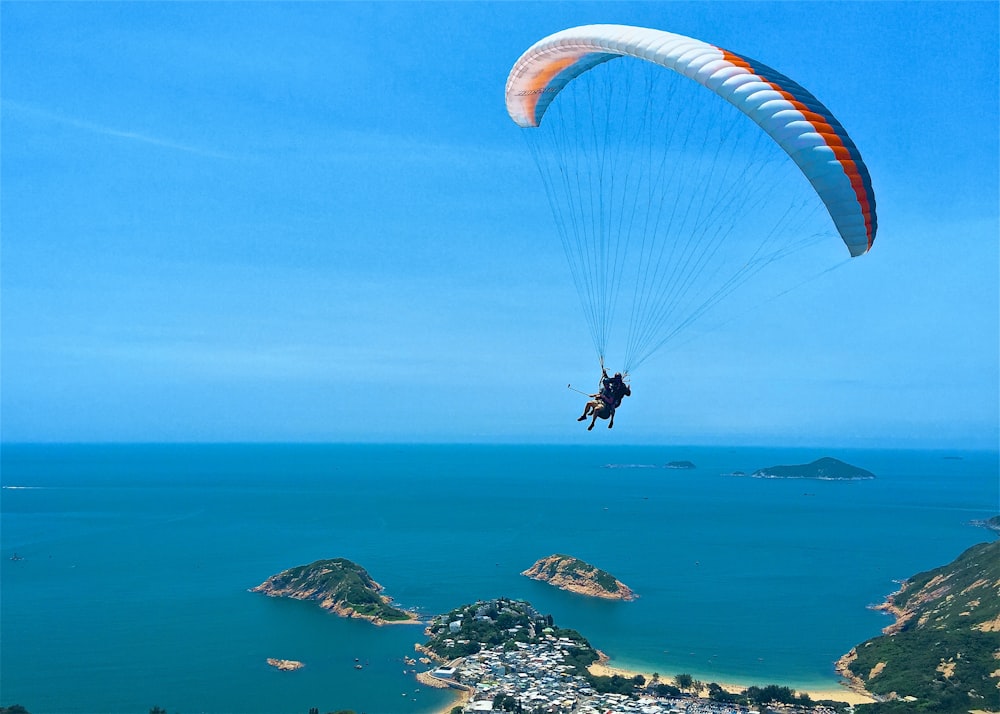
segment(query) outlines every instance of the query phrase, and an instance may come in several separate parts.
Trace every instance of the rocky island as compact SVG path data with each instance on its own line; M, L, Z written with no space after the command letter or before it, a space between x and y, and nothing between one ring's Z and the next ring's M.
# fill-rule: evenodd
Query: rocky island
M697 469L696 465L692 462L687 460L683 460L681 461L670 461L666 466L666 468L671 469L679 469L686 470Z
M633 600L637 597L633 591L609 573L574 557L559 554L555 554L539 560L521 574L571 592L604 599Z
M375 582L364 568L344 558L337 558L317 561L285 570L250 590L274 597L287 597L295 599L317 601L321 607L344 617L357 617L368 620L378 625L392 623L418 623L418 615L390 606L391 598L382 594L383 587Z
M281 671L294 671L303 668L305 663L295 660L281 659L275 658L267 658L267 664Z
M867 480L874 479L875 475L871 472L830 457L824 457L808 464L796 465L779 465L756 470L750 476L754 478L776 479L780 478L793 479L842 480Z

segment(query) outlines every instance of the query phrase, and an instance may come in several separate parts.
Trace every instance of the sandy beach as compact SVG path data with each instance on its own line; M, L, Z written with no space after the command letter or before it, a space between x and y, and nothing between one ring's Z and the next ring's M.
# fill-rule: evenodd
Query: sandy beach
M872 697L850 689L846 685L827 689L801 689L795 688L795 692L808 694L813 701L828 700L842 701L851 704L869 703L875 701ZM602 654L601 660L588 668L591 673L600 676L609 676L618 675L628 678L641 674L648 681L652 679L652 673L630 670L608 664L606 657ZM719 681L711 678L728 692L738 693L752 685L763 686L770 684L780 684L780 682L753 682L740 684ZM661 680L665 683L671 683L672 676L661 674Z
M452 690L456 697L453 701L435 712L435 714L451 714L452 709L457 706L462 707L472 700L472 691L468 691Z
M830 700L846 702L850 704L869 703L875 701L872 697L851 689L845 686L823 689L794 689L798 693L806 693L813 701ZM591 673L598 676L609 676L618 675L628 678L632 678L640 674L649 682L652 678L652 673L627 669L609 664L609 659L601 652L601 659L588 668ZM452 689L457 698L437 711L436 714L449 714L455 706L463 706L471 700L473 691ZM781 684L776 682L745 683L741 684L717 681L711 678L728 692L739 693L751 685L764 686L770 684ZM440 688L448 686L427 673L423 673L416 678L423 684ZM670 684L672 677L661 674L661 681Z
M440 680L435 678L428 672L417 673L417 680L422 684L435 688L449 689L456 696L451 702L437 710L435 714L449 714L455 706L463 706L469 702L472 698L473 690L465 687L460 689L451 686Z

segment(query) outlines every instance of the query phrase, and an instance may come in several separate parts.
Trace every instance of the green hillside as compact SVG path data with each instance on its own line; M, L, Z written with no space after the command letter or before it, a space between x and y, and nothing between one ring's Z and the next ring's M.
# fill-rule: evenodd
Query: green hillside
M880 607L896 616L897 622L884 630L884 634L859 645L841 661L841 666L871 692L886 701L858 707L858 714L883 714L889 712L966 712L971 709L1000 712L1000 541L994 541L973 546L950 564L912 577Z
M389 598L382 594L382 587L375 582L364 568L344 558L322 560L288 569L272 577L252 590L274 597L288 597L297 599L318 601L323 608L332 610L342 615L363 617L377 623L386 622L415 620L415 615L391 606Z
M789 478L831 480L867 480L876 478L874 474L864 469L846 463L831 457L824 457L807 464L787 465L778 465L759 469L751 475L756 478Z

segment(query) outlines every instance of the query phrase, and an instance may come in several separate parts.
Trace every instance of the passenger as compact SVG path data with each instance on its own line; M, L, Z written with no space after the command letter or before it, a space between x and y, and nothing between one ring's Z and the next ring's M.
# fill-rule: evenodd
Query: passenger
M590 399L585 406L583 414L577 420L583 421L592 414L593 418L588 430L592 429L597 418L610 419L608 428L613 428L615 410L620 406L624 397L632 395L629 385L625 383L623 374L619 371L611 378L602 363L602 376L598 393L589 395Z
M630 386L624 382L624 378L622 373L618 372L609 380L610 384L609 390L613 400L613 407L618 409L624 397L631 395Z

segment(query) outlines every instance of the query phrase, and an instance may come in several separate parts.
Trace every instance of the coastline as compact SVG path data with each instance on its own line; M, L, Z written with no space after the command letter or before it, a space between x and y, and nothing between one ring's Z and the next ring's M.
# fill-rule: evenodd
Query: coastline
M796 692L808 694L813 701L828 700L842 701L852 704L870 703L876 701L872 696L855 690L845 683L838 687L829 688L815 687L804 688L792 687ZM600 659L587 668L591 673L600 676L608 676L619 675L623 677L630 678L641 674L648 682L652 677L652 673L624 668L610 663L610 659L602 652L598 651ZM751 686L765 686L769 684L776 684L784 687L780 682L753 682L739 683L719 681L710 677L708 681L714 681L727 691L737 693ZM669 683L672 678L661 675L661 681Z
M449 704L439 709L435 709L432 714L451 714L451 710L457 707L463 707L471 701L472 701L472 692L460 692L456 689L455 692L458 696Z
M828 688L810 687L803 689L793 687L795 692L807 694L814 701L828 700L841 701L852 705L876 702L874 698L866 693L857 691L846 682L839 687ZM454 688L432 677L428 672L417 674L418 681L426 686L451 689L455 697L451 702L434 710L431 714L450 714L455 706L464 707L472 698L473 690ZM652 679L652 673L629 669L611 664L607 655L598 650L599 660L587 668L591 673L598 676L608 676L619 675L630 679L640 674L648 681ZM755 682L743 683L721 682L713 678L708 678L730 693L738 693L751 686L766 686L770 684L781 684L777 682ZM670 679L661 677L661 681L669 683Z
M837 687L809 687L803 688L791 687L796 693L806 694L815 702L826 700L840 701L853 705L876 702L875 698L849 681L844 681ZM431 676L429 672L423 672L416 675L419 682L424 685L442 689L450 689L455 696L453 700L447 704L435 709L431 714L450 714L455 706L463 707L471 701L474 691L464 687L454 687ZM600 659L587 668L591 673L598 676L611 676L618 675L630 679L641 674L648 683L652 678L652 672L629 669L611 663L610 659L604 652L597 650ZM708 677L708 681L715 682L729 693L739 693L751 686L766 686L772 684L783 686L780 682L746 682L740 683L720 681L713 677ZM661 681L668 684L672 678L661 676Z
M451 702L434 710L433 714L450 714L453 708L457 706L464 707L472 698L474 690L463 685L457 686L453 686L432 676L429 672L421 672L416 675L417 681L426 686L438 689L449 689L455 695Z
M457 706L459 707L463 707L471 701L473 692L465 690L452 690L456 697L449 703L439 709L437 709L431 714L451 714L452 709Z
M936 452L916 456L887 451L878 458L899 465L864 502L858 527L844 528L842 516L854 517L855 488L827 488L835 508L820 507L790 481L782 488L757 490L747 481L747 501L720 499L704 480L664 480L668 474L706 474L706 464L720 463L718 472L757 462L794 462L766 451L692 452L701 472L595 467L604 447L594 447L589 470L579 468L572 449L398 448L371 459L374 448L330 446L330 456L385 470L389 485L404 496L385 500L387 523L413 524L412 551L397 531L366 520L367 551L382 553L367 566L400 575L376 577L403 603L429 609L427 593L504 592L512 580L564 625L571 625L612 656L609 664L671 677L688 671L702 681L788 684L805 689L841 689L830 661L893 622L893 618L867 609L924 567L932 552L951 556L993 534L966 525L962 503L977 504L986 487L996 487L995 453L944 462ZM60 541L29 544L32 521L4 516L4 529L24 561L3 560L4 615L18 626L3 630L3 644L24 656L6 658L3 673L5 699L30 704L29 709L59 711L69 691L88 710L88 691L114 689L124 708L145 712L153 705L142 682L113 675L141 664L129 651L135 642L124 627L100 628L110 607L144 627L150 602L171 622L203 617L227 637L192 637L186 628L164 628L156 647L164 665L154 671L172 692L170 701L154 702L173 711L202 711L222 680L232 684L227 709L280 711L292 690L323 706L330 690L344 689L375 673L374 666L358 674L349 663L360 653L355 635L373 643L373 654L394 660L425 639L415 627L370 627L292 602L249 597L243 589L287 564L310 560L318 523L329 524L339 543L353 543L359 514L344 505L338 479L328 478L315 449L286 446L33 446L23 468L4 475L25 485L72 483L88 472L120 498L123 511L145 513L155 496L163 513L192 515L171 523L170 563L184 565L184 573L210 572L206 565L221 553L255 552L214 572L226 589L205 598L203 584L181 578L158 581L147 568L148 554L163 545L161 529L136 527L131 539L101 527L103 516L80 518L79 513L101 513L103 489L3 490L11 510L26 495L53 514L49 526ZM689 618L657 617L656 597L610 605L571 595L515 574L524 558L511 558L509 569L497 549L511 533L499 521L510 512L498 510L493 532L478 519L459 519L454 532L413 514L413 504L427 495L426 483L412 477L413 467L439 475L459 510L474 514L478 496L460 485L471 472L491 480L515 473L534 483L536 468L579 490L581 512L599 517L567 519L564 539L586 544L591 559L610 564L626 545L615 537L626 527L655 534L656 494L650 485L650 500L614 501L606 478L629 471L684 503L670 529L700 537L710 554L690 551L691 586L649 575L658 586L676 588L676 609L702 614ZM845 583L846 596L823 602L824 616L779 652L756 651L742 635L756 610L743 606L711 611L704 608L734 575L746 577L748 544L718 532L720 526L775 532L771 524L740 521L739 514L772 507L791 512L810 505L831 519L784 524L780 536L831 545L807 554L800 576L782 582L783 557L762 561L762 598L779 624L795 616L787 606L827 580ZM73 607L37 608L40 595L61 603L66 596L64 578L33 579L46 562L68 567L85 541L90 568L69 570L80 591L101 592L101 598L82 598ZM879 558L845 558L842 553L869 548L888 532L911 544L904 550L921 552L914 566ZM162 464L165 472L220 474L177 489L135 488L150 463ZM391 711L406 690L387 686L367 694L358 711ZM680 551L657 547L642 553L643 568L668 574ZM412 705L414 714L432 714L459 694L424 690L424 701ZM928 521L917 521L908 509L894 508L891 500L910 487ZM43 653L58 646L68 665L55 684L42 675L52 666ZM661 450L622 449L621 462L661 463ZM937 470L962 476L941 491L913 475ZM612 649L602 647L605 610L623 619ZM265 665L266 656L305 660L306 669L285 674ZM273 498L273 485L298 472L304 468L303 488L287 488L287 500ZM303 644L285 651L261 632L285 632ZM136 578L109 589L103 573L134 569ZM474 563L487 556L505 567L448 568L451 558ZM277 540L271 528L245 529L245 520L282 523L285 529ZM191 643L205 652L199 675L191 678ZM637 621L651 633L634 647L629 631ZM560 505L558 488L541 494L548 509ZM220 539L207 550L203 534L218 526ZM731 504L735 510L706 520L705 512ZM690 649L708 656L719 649L719 667L707 657L690 658ZM230 477L229 465L239 465L247 479ZM460 604L457 595L441 596L443 607ZM258 696L262 676L274 683ZM367 488L381 488L376 480L358 479ZM839 626L861 634L845 640ZM246 500L234 509L233 492ZM67 627L79 636L66 640ZM517 503L500 498L498 507ZM535 547L526 535L525 551ZM190 510L196 500L205 510Z
M409 614L414 614L414 618L398 620L387 620L379 619L372 623L378 626L401 625L428 625L427 621L421 619L413 613Z

